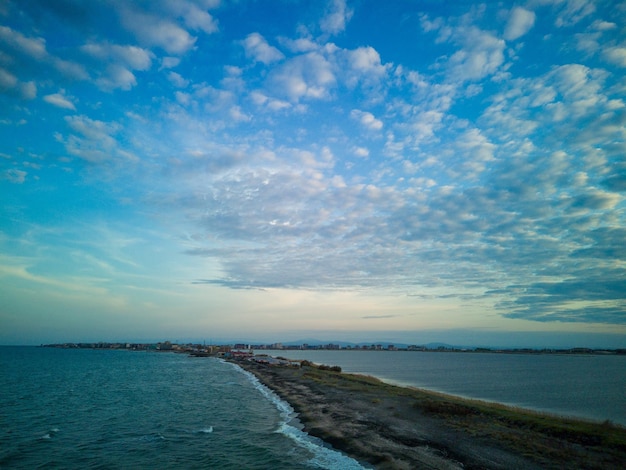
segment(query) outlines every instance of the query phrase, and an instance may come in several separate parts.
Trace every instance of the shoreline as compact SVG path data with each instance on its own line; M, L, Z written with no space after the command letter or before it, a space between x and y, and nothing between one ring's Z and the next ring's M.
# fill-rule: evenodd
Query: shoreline
M493 469L596 468L601 469L618 468L626 459L626 428L608 423L598 423L560 417L509 407L495 403L466 399L429 391L390 384L371 377L321 369L313 365L299 367L261 364L245 360L238 360L233 362L252 374L294 409L305 432L320 439L362 463L380 469L432 468L437 469Z

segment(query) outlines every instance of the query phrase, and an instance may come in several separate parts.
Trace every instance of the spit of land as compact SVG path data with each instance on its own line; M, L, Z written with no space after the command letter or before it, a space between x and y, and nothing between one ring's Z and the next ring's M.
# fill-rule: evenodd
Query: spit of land
M598 423L557 417L496 404L464 399L422 390L391 385L368 376L341 373L337 367L319 366L303 361L302 365L292 362L277 364L260 363L250 360L238 360L237 364L251 373L293 407L306 432L321 439L366 465L381 469L557 469L568 468L607 469L624 468L626 461L626 428L608 422Z

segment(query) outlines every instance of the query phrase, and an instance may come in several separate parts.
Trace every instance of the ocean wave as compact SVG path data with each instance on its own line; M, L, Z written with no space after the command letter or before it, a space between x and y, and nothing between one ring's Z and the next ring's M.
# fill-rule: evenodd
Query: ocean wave
M52 439L53 436L59 432L59 428L55 428L52 428L46 432L46 433L39 437L40 440L47 440Z

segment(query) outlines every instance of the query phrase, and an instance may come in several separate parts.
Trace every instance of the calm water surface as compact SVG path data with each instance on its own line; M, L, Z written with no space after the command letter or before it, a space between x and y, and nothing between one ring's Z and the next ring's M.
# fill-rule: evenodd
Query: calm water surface
M257 354L264 353L283 356L293 359L307 359L320 364L339 365L344 371L371 375L396 384L423 388L461 396L497 402L562 415L603 421L607 419L626 426L626 356L606 355L557 355L433 352L383 351L289 351L257 351Z
M293 420L293 410L246 372L229 363L209 358L191 358L180 354L98 350L74 350L27 347L0 347L0 468L116 469L120 468L199 469L261 469L362 468L357 462L324 446L321 442L302 432Z

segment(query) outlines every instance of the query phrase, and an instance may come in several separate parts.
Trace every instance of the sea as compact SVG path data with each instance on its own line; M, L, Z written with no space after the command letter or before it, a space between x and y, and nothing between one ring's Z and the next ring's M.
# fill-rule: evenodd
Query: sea
M303 432L292 408L264 386L252 375L233 364L214 358L193 358L183 354L115 350L68 349L0 346L0 469L183 469L367 469L356 461Z
M371 375L389 383L420 388L468 398L499 403L549 414L602 422L607 420L626 427L626 355L594 354L527 354L470 352L319 350L269 350L264 353L296 360L306 359L318 364L337 365L345 372Z
M181 469L356 469L369 468L304 432L292 408L264 386L252 375L233 364L216 358L196 358L176 353L96 349L69 349L0 346L0 469L62 468L67 469ZM626 425L626 356L499 354L439 352L372 351L290 351L255 351L295 359L308 359L319 364L338 365L346 372L365 373L402 386L412 386L557 414Z

